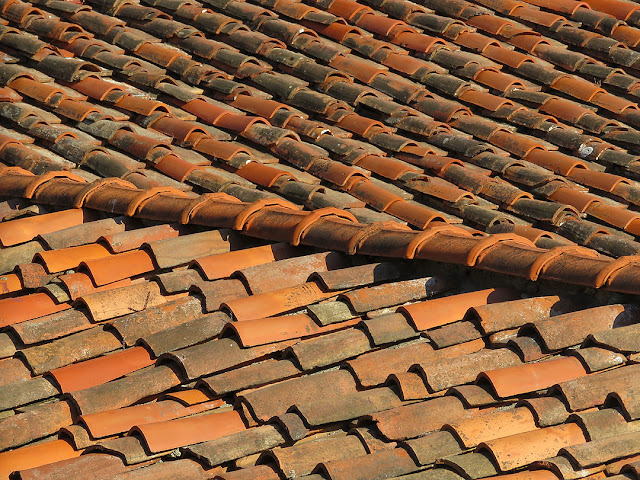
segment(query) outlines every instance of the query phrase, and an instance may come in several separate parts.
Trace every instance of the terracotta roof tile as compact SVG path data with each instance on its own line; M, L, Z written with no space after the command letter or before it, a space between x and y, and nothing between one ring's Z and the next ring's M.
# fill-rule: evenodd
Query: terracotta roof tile
M248 409L252 416L257 419L265 419L275 415L285 413L293 404L315 399L321 391L325 396L340 396L350 392L355 392L355 383L351 375L342 370L321 373L288 380L280 384L265 387L246 393L239 398L244 408ZM298 398L291 398L288 394L290 386L296 386L299 390Z
M296 376L302 373L302 370L298 367L290 360L267 359L267 360L250 364L230 371L203 377L200 382L217 395L264 385L273 382Z
M534 460L539 460L556 455L560 449L585 442L584 433L578 425L571 423L563 425L548 427L482 443L480 448L485 448L493 455L502 471L510 470L515 466L523 466ZM536 445L537 449L529 450L520 449L521 441L528 445Z
M234 411L210 413L204 415L187 417L163 422L151 423L136 426L132 431L138 432L143 436L147 446L152 453L169 450L176 447L209 440L239 431L245 428L240 415ZM205 424L208 428L202 429Z
M113 434L127 431L134 426L146 423L151 423L189 415L216 406L219 402L208 403L194 408L181 406L178 402L167 400L148 404L129 407L122 409L81 416L80 423L85 426L92 436L92 437L97 438L107 437Z
M587 374L581 362L573 357L553 359L533 364L508 367L481 373L479 379L485 379L489 381L499 397L507 397L547 388L561 382L580 377ZM524 376L533 379L527 382L520 381Z
M383 436L390 440L398 440L416 437L421 434L439 429L439 425L459 420L467 415L460 401L454 397L446 396L411 405L396 408L372 415L372 419Z
M295 254L296 250L293 249L286 244L272 244L259 247L249 248L233 252L223 253L200 258L194 261L194 265L201 271L208 280L214 280L231 276L234 272L244 270L251 267L284 259Z
M390 307L425 298L441 292L446 291L449 287L447 278L433 277L427 277L401 281L357 289L349 291L339 297L346 303L356 312L363 313L369 311L377 310L381 308Z
M469 308L491 303L517 299L518 293L514 291L489 289L489 290L480 291L413 304L406 307L402 307L400 310L409 316L416 329L423 330L440 326L462 319L462 318ZM428 320L430 316L433 320Z
M347 259L336 253L320 253L289 258L239 269L237 274L245 283L253 295L270 292L281 288L292 287L305 283L312 274L347 266Z
M15 470L24 470L63 460L67 460L79 456L81 452L75 451L69 443L63 440L52 440L52 441L25 447L19 450L5 452L1 453L4 466L2 473L7 479L10 473Z
M89 311L94 321L97 322L129 313L144 310L150 306L158 306L167 300L162 296L158 285L152 282L120 287L116 289L90 293L81 297L78 302L86 307Z
M67 227L75 226L84 222L84 212L78 209L71 209L44 215L13 220L14 223L4 223L1 234L2 236L1 241L3 246L12 246L35 238L36 236L61 230Z
M0 324L5 327L11 325L68 309L71 306L65 302L58 302L46 293L35 293L25 296L1 299L0 301L1 308L3 312L0 317Z
M328 298L338 295L341 291L335 291L323 292L315 282L307 282L294 286L250 296L241 299L228 301L223 304L222 308L231 312L237 321L253 320L268 316L278 315L319 301Z
M103 384L74 392L69 395L72 402L77 408L80 414L90 414L114 409L130 405L146 397L158 394L180 383L178 378L171 368L164 366L145 369L135 375L125 377ZM132 389L133 384L136 388Z
M100 244L93 243L90 244L53 250L41 252L35 256L35 260L43 263L49 273L58 273L78 267L84 261L110 256L108 250Z
M248 347L280 341L319 335L326 332L349 327L357 323L359 319L336 323L323 327L319 327L308 315L302 314L295 314L293 315L241 321L228 323L223 335L233 332L238 336L242 345Z
M58 368L48 372L63 393L80 390L102 384L131 372L145 367L153 363L148 352L142 347L135 347L68 366Z
M557 316L552 324L548 318L535 323L533 328L537 331L548 350L559 350L566 347L570 344L579 344L584 340L580 325L582 319L577 311ZM610 305L603 307L597 307L589 310L590 314L590 322L593 326L593 330L597 332L621 327L629 323L634 322L635 313L632 307L630 308L623 305Z
M311 473L317 465L323 462L357 457L366 453L365 447L359 438L354 435L343 435L339 434L318 439L314 441L304 442L289 448L275 448L269 451L268 456L274 458L279 469L287 478Z
M638 188L640 7L624 0L478 0L372 0L234 1L175 2L170 0L64 2L39 0L0 3L0 364L0 478L195 479L422 480L494 478L508 480L630 479L638 476L636 364L639 357L637 315L640 192Z

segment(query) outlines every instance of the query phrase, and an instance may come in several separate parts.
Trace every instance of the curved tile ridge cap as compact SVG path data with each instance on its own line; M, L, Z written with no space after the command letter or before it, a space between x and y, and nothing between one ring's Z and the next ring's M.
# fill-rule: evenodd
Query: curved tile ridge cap
M117 178L100 179L92 183L68 172L49 172L43 175L35 175L18 167L0 168L0 196L27 198L36 203L76 208L86 208L144 219L221 228L232 228L247 235L273 241L300 244L354 254L429 260L458 264L525 278L534 281L538 278L632 294L640 294L640 256L621 257L615 260L583 247L572 246L558 247L548 250L537 248L529 239L513 234L496 234L476 237L466 230L450 225L432 226L423 231L416 231L392 222L361 224L347 211L331 208L302 212L292 203L279 199L270 199L247 203L225 194L215 193L192 197L181 191L167 187L141 190Z

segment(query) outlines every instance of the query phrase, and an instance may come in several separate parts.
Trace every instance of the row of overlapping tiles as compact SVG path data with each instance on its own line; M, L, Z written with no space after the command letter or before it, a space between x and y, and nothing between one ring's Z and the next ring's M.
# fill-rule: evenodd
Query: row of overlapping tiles
M343 435L273 451L283 473L311 473L319 462L332 478L355 478L362 465L377 465L379 478L417 470L439 458L458 469L493 466L493 475L553 456L564 446L569 459L585 469L638 452L619 449L594 465L589 453L611 443L623 433L633 439L638 411L634 382L637 347L636 307L628 305L593 306L586 298L549 296L518 300L522 295L511 289L483 290L409 304L397 310L397 306L458 288L459 279L440 275L421 279L412 264L382 263L351 266L353 261L338 253L313 254L285 244L252 247L250 241L230 231L212 231L178 236L178 227L167 225L132 229L134 220L114 219L97 220L67 229L59 214L57 227L41 236L50 246L101 234L102 242L41 252L20 267L49 291L3 299L4 356L12 354L6 340L17 339L24 344L15 357L2 360L4 379L3 408L18 408L16 414L1 421L5 447L22 444L59 431L73 440L57 440L2 453L10 471L76 456L85 446L123 455L135 465L178 447L207 442L186 449L213 466L298 440L320 426L362 418L367 441ZM65 292L79 302L59 304L61 312L41 310L43 298ZM492 408L537 391L557 386L554 393L527 400L511 411ZM47 231L45 215L28 218L36 230ZM161 395L196 379L199 389ZM236 393L236 410L230 410L218 397ZM19 406L61 395L66 397L22 410ZM315 460L314 451L336 451L337 457ZM159 401L128 407L149 396L159 396ZM198 257L189 270L169 271ZM99 246L114 261L101 263ZM49 282L62 271L57 289ZM118 437L131 429L142 436ZM154 282L139 276L157 273ZM482 462L488 449L494 459ZM86 286L103 291L86 294ZM346 360L343 369L329 368ZM299 308L300 314L279 316ZM142 242L149 242L149 249L138 249ZM370 414L376 428L364 421ZM252 387L277 382L256 391ZM606 403L610 408L590 411ZM564 349L583 344L577 351ZM137 442L139 453L128 442ZM510 449L518 444L518 456Z
M372 457L367 457L365 461L376 461L380 462L384 465L400 465L396 471L396 473L402 473L402 469L418 468L416 467L411 467L411 463L407 462L407 458L406 453L403 458L403 453L397 449L385 456L380 451L380 455ZM406 377L400 377L397 381L399 386L405 386L401 389L402 395L407 395L407 398L410 398L408 387L411 387L415 390L410 390L414 393L412 394L417 396L424 395L424 390L426 387L424 381L420 381L416 382L415 380L420 378L414 374L412 376L410 375ZM305 351L304 352L304 347L300 346L296 355L297 361L302 362L307 362L304 364L311 368L314 366L314 362L318 362L317 358L318 352L316 349L319 347L312 348L306 352L307 356L304 355ZM165 369L161 369L156 366L154 371L156 376L154 378L158 381L163 381L165 386L167 385L171 386L173 381L172 374ZM144 288L140 297L141 302L137 305L147 306L146 307L150 306L153 302L157 301L158 295L155 294L155 292L145 292ZM146 267L135 266L138 270L133 269L131 274L134 275L137 273L143 273L144 268L148 268L149 262L153 260L146 259L151 257L147 252L146 257L142 255L138 254L129 257L133 260L141 261L141 263L148 262ZM373 400L371 400L372 403L376 403L376 398L378 402L389 402L394 398L388 392L384 391L379 391L374 394ZM138 349L128 354L132 357L134 357L132 361L133 361L134 365L140 366L143 365L146 360L140 361L140 356L144 357L145 354L139 349ZM95 400L99 400L99 399L103 392L95 392L96 396L85 398L84 401L87 408L96 408L94 407L90 407L90 405L93 405ZM314 293L319 294L316 289L315 293L312 286L310 291L305 287L302 292L297 291L296 294L304 293L308 295L306 302L312 301L308 299L318 298L313 296ZM310 328L307 326L311 326L314 324L308 323L309 318L299 317L293 321L299 329L301 324L302 326L306 320L307 322L305 328ZM290 431L296 426L292 422L296 421L290 417L286 417L288 418L282 420L282 423L289 426L284 427ZM237 327L232 330L241 338L245 337L246 341L251 342L247 345L250 345L252 341L255 342L256 340L247 339L247 333L242 333L242 326L239 332ZM237 418L232 416L232 418L228 419L229 425L229 431L231 431L240 424L237 423ZM568 429L567 435L572 437L574 440L579 437L578 433L576 429ZM323 411L318 407L317 409L314 404L314 407L309 409L309 411L306 416L308 417L313 414L318 415L317 411ZM210 319L203 321L197 325L204 326L210 325L211 320ZM533 350L533 354L530 348L527 354L530 355L529 359L533 359L535 356L535 349ZM333 471L333 476L338 475L337 469L340 468L340 464L336 462L335 466L336 470ZM158 353L160 353L163 347L159 345L155 347L150 347L148 346L144 348L156 348ZM362 339L365 338L357 334L354 338L357 340L359 336L361 344L356 341L357 345L363 344ZM60 291L54 290L56 291L50 291L48 295L61 295ZM56 408L58 408L58 413L64 417L65 412L60 410L61 405L58 404ZM254 475L254 479L257 472L253 472L249 470L249 471L243 473L249 476ZM289 374L285 373L285 376L296 375L296 370L289 370ZM289 366L285 363L278 363L278 368L284 367L285 369ZM86 283L87 278L83 278L85 281L85 286L94 287L97 286L91 283ZM34 184L32 193L36 193L38 188L41 184L38 185ZM459 458L452 462L453 465L456 461L462 464L465 460ZM245 295L246 293L246 288L240 286L237 282L233 282L236 288L245 288ZM228 291L229 288L231 288L231 284L225 284L224 287L225 291ZM465 249L464 259L468 258L469 251ZM127 102L121 102L120 106L124 107L128 106ZM168 276L166 281L172 280L176 281L176 276L169 278ZM294 237L289 237L289 231L287 231L286 241L287 241ZM197 361L191 364L192 367L198 367L198 363ZM570 370L572 368L567 365L571 362L564 362L564 365ZM257 349L254 354L260 355L264 354L264 349L261 354ZM20 278L24 279L24 275L20 274L22 275L14 278L14 280L18 279L19 280ZM86 263L82 268L86 267L93 276L93 272L89 269ZM262 439L261 435L265 433L264 428L260 433L258 437ZM223 420L220 418L214 418L210 421L214 421L218 420L220 422ZM339 446L343 444L334 444L334 446L338 446L341 450L345 446ZM65 448L61 443L56 444L63 450ZM395 464L389 461L391 459L397 459L397 462ZM29 267L33 269L38 269L38 273L42 273L38 267ZM460 338L460 334L457 330L456 334L456 338ZM526 347L521 346L517 348L523 351ZM98 269L99 265L93 268L98 273L99 267ZM225 346L221 344L217 344L219 349ZM321 317L314 317L318 323L322 321L317 318ZM128 389L130 384L125 384L125 390ZM47 446L50 450L55 448L51 445ZM61 379L62 379L62 375L59 374L64 374L64 372L58 372ZM611 377L606 379L602 379L608 381L612 381ZM478 456L473 457L477 463L478 460ZM623 266L620 262L619 264L616 264L616 267ZM216 152L219 152L219 146L216 146ZM75 321L79 318L81 323L82 321L81 317L76 317ZM185 370L189 368L186 364L182 366L184 366ZM582 357L580 357L582 362L587 361ZM594 365L598 365L598 363L593 359ZM470 98L472 95L466 95L465 98ZM190 308L193 308L194 304L190 303ZM381 340L381 345L385 344L384 340ZM280 345L278 346L283 348L287 345ZM416 450L413 450L413 455L416 455ZM419 390L421 383L423 390ZM136 203L135 206L140 206L140 203ZM371 332L373 327L372 327L367 330ZM584 352L580 355L589 355L589 353L584 354ZM255 429L251 434L252 435L256 433ZM35 284L36 286L38 281L43 281L38 279ZM614 362L615 360L609 359L610 362ZM135 212L136 208L133 208L132 212ZM295 332L291 334L299 334L299 332ZM424 454L427 456L422 458L427 458L429 454ZM142 197L137 200L144 200ZM225 353L228 353L228 350L225 349ZM271 365L268 365L263 368L267 368ZM126 292L131 293L131 289ZM214 303L218 300L214 298ZM349 321L351 319L345 319L345 321ZM386 337L387 341L389 341L389 337ZM133 343L135 343L136 339L133 339ZM324 412L327 410L326 404ZM612 412L607 412L607 414L612 414ZM23 421L28 419L23 417ZM76 338L76 340L81 340L80 338ZM417 393L416 392L415 388L418 388ZM151 435L146 435L150 438L151 438ZM106 276L105 279L107 279L110 277ZM264 296L261 301L265 300ZM329 421L327 418L322 419ZM361 468L362 464L357 467ZM281 306L275 308L283 308ZM336 337L328 337L333 339ZM208 353L204 351L200 353ZM352 466L357 464L349 464ZM350 473L352 474L355 472L351 471ZM288 319L289 322L293 319ZM252 329L249 329L250 334ZM325 333L326 331L322 332L317 333ZM392 357L396 354L391 354ZM65 406L62 406L64 411ZM154 251L153 256L156 255ZM373 335L372 332L368 334ZM609 422L613 424L616 422ZM332 306L335 308L337 305ZM353 440L352 437L349 441ZM486 469L486 465L481 465L484 466ZM576 87L573 84L572 87ZM601 91L596 93L602 93ZM227 128L226 124L224 128ZM74 200L76 197L74 194ZM124 210L122 213L126 213ZM335 214L337 212L331 212ZM138 306L134 308L139 308L139 306ZM318 325L316 322L316 328ZM260 346L259 344L254 346ZM515 348L512 344L512 348ZM472 348L477 348L477 346L476 346ZM317 380L321 382L321 379ZM375 397L376 394L379 397ZM547 431L546 433L552 433ZM594 432L593 435L597 435ZM487 438L491 438L488 435ZM226 346L231 345L230 343ZM254 209L253 213L254 211L258 209ZM189 214L191 211L189 209ZM131 308L130 306L126 308ZM394 317L397 319L399 317ZM351 339L353 337L348 337ZM325 345L320 345L323 347ZM574 366L576 365L574 361ZM574 370L574 374L575 372L577 370ZM470 381L474 380L472 378ZM339 380L334 380L337 382ZM234 419L236 423L234 424ZM467 459L469 457L464 457ZM408 469L404 471L409 471ZM296 351L293 348L291 349ZM533 442L530 443L533 445ZM439 473L442 475L442 472ZM631 14L634 12L630 12ZM22 88L24 88L24 84L23 86ZM281 248L285 248L284 246ZM84 270L85 272L88 270ZM44 272L45 274L48 272ZM212 292L215 294L216 292ZM340 332L336 332L336 334L338 333ZM125 429L129 427L125 427ZM327 446L326 444L323 446ZM445 455L449 455L448 453ZM416 465L414 461L414 465ZM363 434L365 433L360 432ZM560 83L557 84L560 85ZM504 254L504 252L501 253ZM362 272L359 273L362 274ZM222 287L222 285L219 286ZM211 331L208 332L211 333ZM528 346L531 347L531 345ZM599 364L602 365L602 363ZM193 411L190 412L193 413ZM218 424L218 422L215 423ZM556 432L556 430L553 431ZM248 213L250 212L245 212ZM228 327L231 328L233 327ZM248 347L251 348L253 347ZM358 347L361 348L363 347ZM299 369L298 372L299 374ZM325 379L326 381L326 376ZM331 408L333 407L328 407ZM454 408L456 407L451 407ZM256 437L251 437L254 438ZM446 454L441 454L444 455ZM263 471L265 470L260 470Z
M510 152L517 155L524 155L528 158L530 154L537 158L541 155L550 156L541 162L546 166L568 175L573 171L571 178L581 181L594 188L598 188L614 192L627 200L633 197L634 187L621 177L589 170L586 164L573 161L567 156L558 152L543 152L540 146L534 148L532 143L528 146L518 147L518 151ZM434 211L415 204L411 205L396 194L392 194L364 180L367 180L359 176L355 181L349 181L348 191L362 199L379 210L391 213L417 226L424 226L434 219L440 220L444 219ZM550 199L573 205L596 218L614 225L620 228L624 228L633 231L636 220L635 212L598 200L597 196L569 189L559 183L550 181L554 178L547 175L547 187L551 183L553 187L542 194ZM534 204L528 200L527 193L507 184L496 183L496 179L492 179L487 185L489 179L481 175L473 174L468 168L463 175L473 177L475 181L484 180L481 193L496 201L507 204L507 209L518 213L532 216L539 221L544 221L549 212L542 213L547 207L544 203ZM65 99L66 104L62 105L63 96L57 94L65 93L56 88L49 90L45 89L40 92L34 90L34 82L24 77L16 78L17 71L7 77L24 93L30 94L39 100L46 102L50 101L55 105L58 112L72 112L71 118L78 120L83 119L95 110L92 104L80 105L84 102L74 102L69 99ZM255 132L250 134L243 129L252 128L247 126L259 119L250 117L240 118L228 111L196 99L189 102L184 107L200 115L204 119L221 126L247 134L250 140L254 140L261 135ZM363 151L360 158L362 165L371 169L375 172L390 179L397 179L400 171L412 174L416 172L409 165L401 166L383 157L376 157L381 161L375 160L376 156ZM164 153L161 157L155 158L157 167L177 180L184 180L196 169L201 168L179 158L175 155L167 155L170 151L163 149ZM436 178L427 183L409 182L410 187L428 195L436 193L438 201L447 200L459 200L464 197L464 191L451 186L450 184L435 182ZM121 91L116 91L116 96L113 100L118 107L128 109L138 113L147 115L157 111L169 111L167 107L158 102L146 101L132 97ZM318 165L314 167L307 164L303 166L313 172L317 170L326 169L323 179L344 186L348 178L359 171L352 168L350 172L339 164L330 165L332 173L328 174L326 162L320 162L323 166ZM255 164L249 168L245 168L245 175L262 185L266 187L273 186L276 180L286 174L282 171L277 169L269 170L267 166L254 172L249 170L256 170ZM173 136L185 140L195 132L198 136L198 140L202 140L203 132L195 130L192 124L190 128L188 122L178 123L178 119L172 123L161 119L152 124L168 123L164 126L157 127L164 131L171 130ZM80 91L84 91L99 99L105 99L107 94L115 88L113 84L87 84L88 81L98 82L97 80L87 79L76 84ZM365 134L375 126L371 121L354 114L349 114L350 120L339 120L338 125L350 128L360 134ZM134 139L139 142L145 140L139 136L122 130L114 138L112 128L102 124L101 127L110 131L108 137L113 139L114 144L126 150L133 148L130 142ZM477 209L463 209L467 212L464 216L468 219L482 217L481 213L489 217L482 221L494 222L496 218L501 216L489 209L482 211L484 207L476 205ZM220 141L205 138L203 142L199 141L197 145L202 144L201 151L224 155ZM145 158L149 155L153 148L159 145L158 140L148 140L154 143L144 148L146 153L134 149L138 157ZM557 225L564 221L564 216L555 211L548 220ZM404 138L396 135L387 133L384 129L374 128L377 137L384 136L388 140L392 137ZM84 65L74 62L71 74L66 80L72 79ZM591 229L591 233L585 237L590 241L594 233L599 233L597 228L584 224L580 226L587 230ZM241 97L238 106L245 108L254 109L258 107L245 102ZM270 117L283 108L276 105L269 105ZM60 150L70 149L75 146L64 141L60 143ZM625 245L621 250L628 251L635 251L633 241L632 244ZM607 237L610 244L622 242L621 238ZM417 151L415 145L406 145L406 152ZM45 128L40 134L45 135L46 128L37 121L36 130ZM427 126L433 122L427 118L419 119ZM145 43L145 46L151 46L162 49L162 45ZM618 150L604 150L616 155L622 153ZM25 4L21 4L23 14L22 21L26 15ZM499 133L496 129L498 124L492 124L492 133ZM230 153L238 153L240 147L235 146ZM291 152L292 145L287 145L288 148L283 147L285 152ZM482 124L482 118L474 117L475 122ZM68 106L73 103L78 107L77 114L75 109ZM483 162L490 162L486 155L482 155ZM350 124L363 122L366 127L355 125ZM175 130L179 126L182 132L179 136ZM263 129L268 127L257 125L257 130ZM595 150L601 153L603 144ZM511 135L516 135L509 132L503 132L500 134ZM189 178L190 181L198 183L196 178ZM79 41L86 41L83 39L78 39L76 34L73 38ZM584 244L585 233L580 236ZM523 168L519 168L520 174L524 175ZM291 112L287 112L287 118L291 117ZM417 121L415 115L409 118ZM440 171L444 174L444 169L436 168ZM294 123L287 122L290 128ZM542 116L540 122L544 122L544 116ZM95 146L91 148L92 152L96 150ZM81 11L82 16L88 12ZM295 142L288 138L290 144ZM199 172L192 176L198 177ZM132 179L138 177L134 174ZM83 82L87 85L80 86ZM566 131L565 133L577 134ZM582 141L583 137L577 136ZM465 182L468 186L469 179ZM63 35L59 31L57 35ZM299 154L299 150L293 150ZM541 190L535 193L541 194ZM68 133L69 137L74 134ZM609 251L608 247L603 249ZM455 125L460 129L460 125ZM434 127L429 127L430 131ZM262 132L263 137L266 132ZM591 175L586 175L587 171ZM337 180L338 176L342 180ZM148 179L142 181L149 182ZM60 140L59 136L56 140Z
M17 196L47 205L73 206L156 221L231 229L242 232L252 237L330 249L344 252L383 256L434 260L460 264L535 280L541 278L635 294L638 288L636 256L625 256L614 260L583 247L567 246L544 249L537 247L525 237L513 234L475 235L464 228L448 225L434 225L421 232L393 223L380 222L369 224L359 223L350 212L333 208L303 211L283 200L269 199L246 203L225 194L191 196L174 189L139 190L116 179L99 180L89 183L80 177L64 172L52 172L38 177L20 169L8 168L0 173L0 195ZM56 230L56 219L60 217L75 225L83 222L86 211L79 208L52 213L41 217L14 220L3 225L4 246L35 239L42 222ZM7 273L22 260L28 261L41 248L37 242L15 247L6 256L12 258ZM151 257L144 259L140 256L141 268L150 268ZM20 285L18 278L13 276L14 288ZM227 246L232 242L224 239Z

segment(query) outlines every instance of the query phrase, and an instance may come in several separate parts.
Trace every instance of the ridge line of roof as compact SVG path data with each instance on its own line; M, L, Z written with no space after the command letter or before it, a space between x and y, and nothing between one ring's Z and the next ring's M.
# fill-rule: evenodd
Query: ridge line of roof
M640 275L619 275L626 270L640 268L635 256L626 256L615 260L583 247L573 246L557 247L547 250L536 247L530 240L515 234L473 235L464 229L450 225L431 225L422 232L392 225L386 222L367 224L357 222L345 211L333 208L306 212L285 201L272 199L246 203L225 194L207 194L194 197L169 187L145 190L134 188L118 179L102 179L89 184L83 179L67 172L51 172L41 175L34 175L20 167L0 169L0 195L25 198L38 203L75 208L85 208L138 218L220 228L232 228L249 236L340 251L348 253L412 259L432 260L463 265L533 280L543 279L631 294L640 293ZM502 253L490 255L501 249Z

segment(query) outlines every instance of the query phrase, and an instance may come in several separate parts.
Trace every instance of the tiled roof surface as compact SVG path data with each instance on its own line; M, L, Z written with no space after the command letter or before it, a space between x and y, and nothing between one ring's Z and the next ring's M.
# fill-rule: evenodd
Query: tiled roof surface
M206 480L387 480L577 480L640 480L640 167L640 4L619 0L359 0L92 0L85 2L0 0L0 480Z

